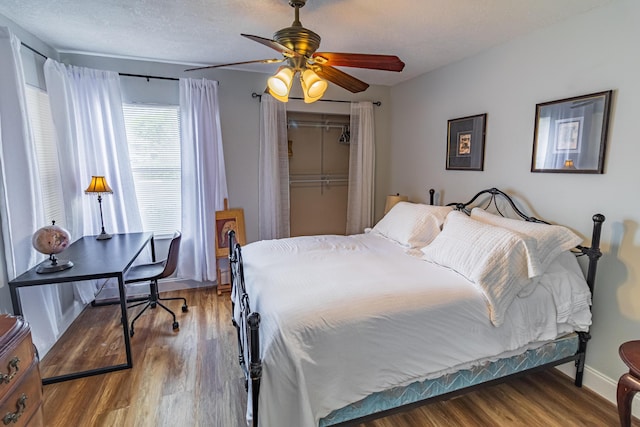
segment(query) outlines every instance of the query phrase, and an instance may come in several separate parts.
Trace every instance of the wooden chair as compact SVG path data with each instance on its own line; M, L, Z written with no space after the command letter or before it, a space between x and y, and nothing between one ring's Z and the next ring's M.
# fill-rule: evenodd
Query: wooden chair
M181 297L165 298L160 298L158 290L158 280L164 278L171 276L176 270L178 260L181 237L181 232L176 232L171 241L166 259L162 261L134 266L129 269L125 275L124 279L126 284L146 281L150 281L150 293L147 298L140 302L129 306L128 308L133 308L145 304L144 308L139 312L131 322L130 331L130 336L134 337L134 322L149 308L155 309L157 304L173 316L173 322L172 326L174 330L179 329L179 323L177 322L175 313L165 306L159 301L176 300L183 300L182 312L187 312L188 308L186 299Z
M621 427L631 427L631 409L633 397L640 389L640 341L630 341L622 344L619 348L619 354L622 360L629 368L629 372L622 375L618 381L617 392L617 401Z

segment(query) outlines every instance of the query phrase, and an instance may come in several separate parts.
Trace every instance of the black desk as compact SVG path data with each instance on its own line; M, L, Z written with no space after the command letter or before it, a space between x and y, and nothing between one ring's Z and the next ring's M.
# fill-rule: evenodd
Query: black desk
M112 238L107 240L96 240L96 236L85 236L72 243L66 250L59 255L59 259L70 259L74 264L72 268L58 272L43 274L36 273L36 266L9 282L14 313L19 316L22 312L18 288L26 286L44 285L116 277L118 282L127 363L94 369L43 379L43 384L47 384L90 376L118 370L132 368L132 361L127 311L127 304L124 283L124 274L147 244L151 244L152 258L155 262L155 250L153 238L153 233L128 233L126 234L114 234ZM43 263L49 263L48 259Z

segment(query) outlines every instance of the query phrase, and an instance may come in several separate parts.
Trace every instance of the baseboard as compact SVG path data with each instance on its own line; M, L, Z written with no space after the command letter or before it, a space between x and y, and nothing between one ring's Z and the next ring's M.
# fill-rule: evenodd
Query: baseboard
M608 377L587 365L585 365L583 380L583 386L589 389L607 400L617 407L616 393L617 389L617 380L614 380ZM575 378L575 364L572 362L555 367L570 378ZM632 416L640 418L640 398L634 398L632 405Z

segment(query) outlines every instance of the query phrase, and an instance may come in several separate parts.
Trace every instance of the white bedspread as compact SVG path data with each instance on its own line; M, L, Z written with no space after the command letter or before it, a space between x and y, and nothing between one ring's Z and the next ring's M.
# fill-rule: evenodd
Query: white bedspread
M452 372L470 366L470 362L491 360L502 353L526 348L527 344L554 339L560 334L574 329L565 324L557 325L554 299L544 286L539 286L526 298L516 298L508 310L506 320L501 327L494 327L489 320L487 303L480 290L457 273L406 254L401 246L371 233L351 236L318 236L256 242L243 247L245 280L252 310L261 314L261 353L264 366L260 392L259 415L261 427L318 426L318 420L335 410L375 392ZM591 317L582 312L577 317L585 323L578 328L587 329Z

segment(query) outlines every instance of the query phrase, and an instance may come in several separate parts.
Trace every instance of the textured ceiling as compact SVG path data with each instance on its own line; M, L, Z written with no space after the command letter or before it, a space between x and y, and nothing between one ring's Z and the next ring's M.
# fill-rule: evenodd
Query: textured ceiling
M60 52L71 52L144 59L193 65L207 65L279 57L278 52L240 36L245 33L271 38L275 30L292 25L294 10L284 0L0 0L0 13ZM508 40L617 0L308 0L307 5L299 11L302 25L321 35L322 41L319 51L396 54L407 64L402 73L342 68L347 72L371 84L392 85L469 56ZM253 65L235 68L250 71L269 72L274 65Z

